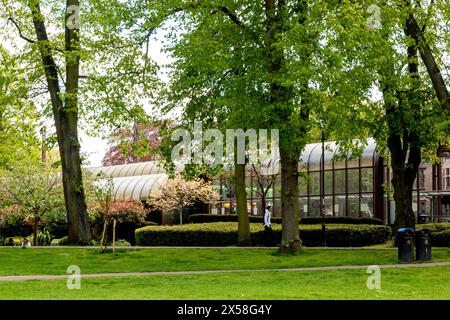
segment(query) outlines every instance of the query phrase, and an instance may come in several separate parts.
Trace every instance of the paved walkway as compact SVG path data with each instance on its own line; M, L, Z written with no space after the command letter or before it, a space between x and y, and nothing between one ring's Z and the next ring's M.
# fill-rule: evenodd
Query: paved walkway
M267 269L245 270L215 270L193 271L156 272L146 272L124 273L111 273L89 274L82 274L81 278L98 278L121 277L135 277L144 276L167 275L193 275L204 274L227 273L269 272L276 271L312 271L335 270L343 270L366 269L370 266L367 265L363 266L336 266L314 267L291 268L279 269ZM67 279L68 275L32 275L28 276L0 276L0 281L15 281L38 280L44 280ZM406 268L423 267L431 267L450 266L450 262L437 262L433 263L398 264L384 265L378 265L382 269Z

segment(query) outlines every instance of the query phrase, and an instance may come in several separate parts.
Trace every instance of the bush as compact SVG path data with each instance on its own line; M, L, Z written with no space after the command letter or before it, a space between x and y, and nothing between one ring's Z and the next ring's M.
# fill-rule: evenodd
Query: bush
M22 242L23 237L21 236L10 236L4 239L3 240L2 246L6 246L6 245L9 240L9 238L12 238L15 244L15 246L20 246Z
M61 238L68 235L68 225L66 221L49 221L44 224L46 229L49 231L50 235L54 238Z
M449 221L444 223L435 223L418 225L416 229L418 230L423 229L429 229L431 232L431 242L432 246L437 247L450 247L450 225Z
M235 214L222 215L214 214L196 214L189 217L189 223L201 223L224 222L237 222L239 217ZM343 217L326 217L325 220L326 224L355 224L378 225L385 225L384 221L376 218L365 218ZM322 217L305 217L300 220L300 224L322 224ZM263 216L249 216L250 223L263 223ZM272 224L281 224L281 218L276 217L271 219Z
M237 235L237 224L231 222L221 223L190 224L181 226L153 226L141 228L136 230L136 243L140 246L232 246L236 245ZM358 247L384 243L389 239L392 230L386 226L362 225L342 225L334 224L327 227L327 245L331 247ZM322 242L322 233L320 225L300 225L300 236L304 246L308 247L321 246ZM250 226L251 231L252 245L257 246L263 244L264 231L261 225L253 223ZM281 241L281 225L273 225L274 237L273 245L278 245Z
M30 235L33 231L33 227L24 220L26 219L20 218L12 218L10 219L6 219L1 223L0 228L0 234L4 237L10 237L17 236L26 237Z
M52 242L53 237L51 235L48 230L44 229L42 230L38 230L37 237L37 246L50 246ZM34 235L31 235L30 238L30 242L33 243L34 243Z

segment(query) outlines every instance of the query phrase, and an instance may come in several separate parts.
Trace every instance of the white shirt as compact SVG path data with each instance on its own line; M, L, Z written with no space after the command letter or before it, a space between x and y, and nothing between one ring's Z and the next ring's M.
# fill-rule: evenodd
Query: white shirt
M268 210L265 211L264 220L264 226L271 227L271 217L272 213Z

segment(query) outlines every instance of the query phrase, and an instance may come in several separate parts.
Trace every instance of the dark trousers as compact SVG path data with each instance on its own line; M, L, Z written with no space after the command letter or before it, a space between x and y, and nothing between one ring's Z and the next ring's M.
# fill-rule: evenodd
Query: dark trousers
M264 227L264 244L265 246L269 246L273 245L273 232L271 227L265 226Z

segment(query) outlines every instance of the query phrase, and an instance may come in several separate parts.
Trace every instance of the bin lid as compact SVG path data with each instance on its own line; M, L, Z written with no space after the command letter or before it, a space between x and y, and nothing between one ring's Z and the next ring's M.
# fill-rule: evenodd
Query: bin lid
M399 234L402 233L413 233L416 231L412 228L402 228L398 229L397 233Z
M427 235L431 233L432 232L428 229L419 229L421 230L417 230L417 234L427 234Z

